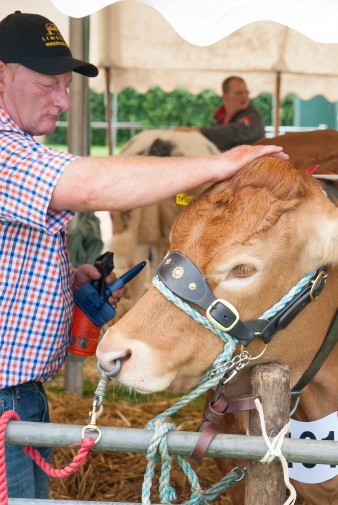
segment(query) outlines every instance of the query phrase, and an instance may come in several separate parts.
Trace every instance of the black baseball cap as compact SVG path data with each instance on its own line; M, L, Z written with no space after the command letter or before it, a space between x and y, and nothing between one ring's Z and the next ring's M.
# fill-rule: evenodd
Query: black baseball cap
M98 75L98 71L97 67L87 62L72 57L72 54L66 42L55 24L43 16L37 14L21 13L19 10L14 13L9 15L0 22L0 59L5 63L18 63L36 72L47 75L57 75L73 71L88 77L94 77Z

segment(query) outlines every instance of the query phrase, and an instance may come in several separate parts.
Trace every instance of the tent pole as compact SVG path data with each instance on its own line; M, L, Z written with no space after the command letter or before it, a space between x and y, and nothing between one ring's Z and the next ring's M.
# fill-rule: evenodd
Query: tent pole
M280 108L281 104L280 99L281 77L281 72L277 72L276 75L275 89L274 118L274 136L278 136L279 132L280 122Z
M109 156L113 154L113 148L112 123L112 101L110 89L110 72L109 67L104 67L105 74L106 92L106 110L107 132L107 143L109 152Z
M68 139L68 146L69 152L78 155L85 156L89 155L90 150L89 131L89 103L88 78L75 73L74 72L70 92L70 96L72 104L69 114ZM81 19L73 18L69 18L70 46L74 56L88 61L89 47L89 17L85 17ZM83 389L83 375L82 371L84 359L74 356L69 354L65 364L65 391L74 392L82 397ZM77 215L75 215L70 224L70 228L74 228L77 223Z
M89 103L88 78L75 73L73 73L70 95L72 106L69 112L68 143L68 148L71 153L84 156L88 155L90 151L89 130ZM70 18L70 45L73 55L78 58L88 60L89 49L89 16L81 19Z

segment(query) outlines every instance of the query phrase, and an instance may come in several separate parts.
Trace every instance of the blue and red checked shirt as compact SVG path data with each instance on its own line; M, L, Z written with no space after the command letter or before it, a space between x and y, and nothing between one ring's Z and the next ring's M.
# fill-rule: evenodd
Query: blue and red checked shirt
M73 300L72 285L74 273L67 254L67 226L74 213L70 211L58 211L48 208L52 193L62 172L76 157L70 154L50 149L34 140L31 136L20 130L4 111L0 110L0 388L16 385L32 380L39 381L49 380L59 371L66 357L69 345L70 331L73 315Z

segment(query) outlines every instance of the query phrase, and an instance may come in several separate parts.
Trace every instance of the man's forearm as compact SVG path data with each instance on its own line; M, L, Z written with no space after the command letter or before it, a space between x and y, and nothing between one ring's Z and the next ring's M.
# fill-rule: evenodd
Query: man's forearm
M67 167L61 176L54 190L50 204L53 209L80 211L123 210L145 206L160 201L177 193L191 189L206 183L221 181L231 176L250 161L265 155L279 154L283 150L275 146L267 145L265 146L242 146L222 154L196 158L180 157L171 157L163 158L138 156L132 157L118 156L114 157L98 158L85 157L76 159ZM285 157L284 153L279 155Z

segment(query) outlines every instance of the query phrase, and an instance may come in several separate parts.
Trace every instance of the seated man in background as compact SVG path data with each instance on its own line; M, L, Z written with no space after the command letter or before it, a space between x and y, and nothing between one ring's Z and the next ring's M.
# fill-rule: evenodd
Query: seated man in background
M265 137L265 129L262 116L258 109L250 102L248 89L245 81L241 77L235 76L231 76L224 80L222 86L222 91L223 105L218 108L215 113L211 125L208 127L197 128L191 127L177 127L176 130L183 131L198 131L215 144L221 151L225 151L233 147L244 144L251 144Z

